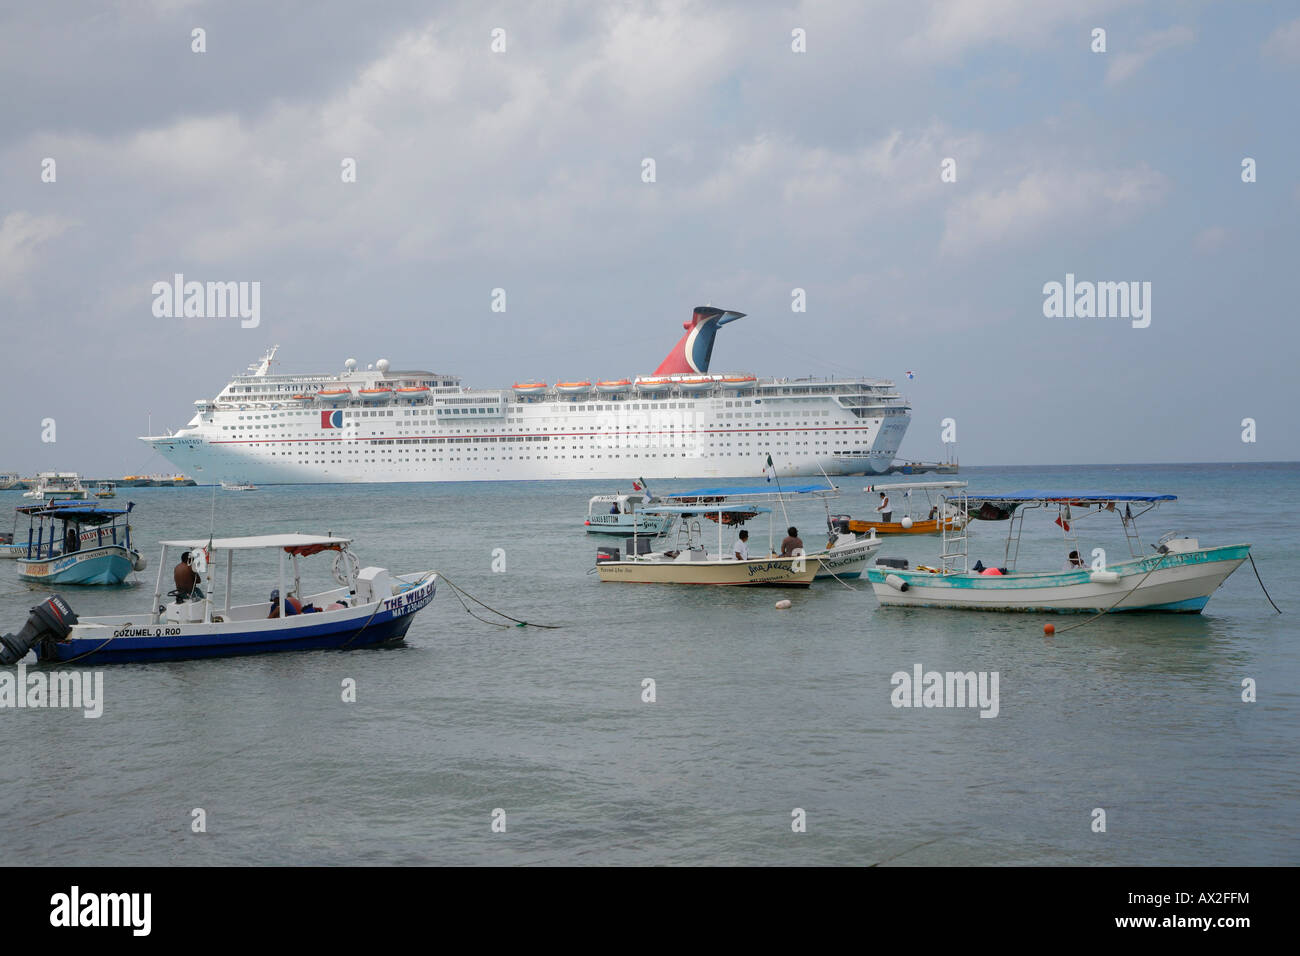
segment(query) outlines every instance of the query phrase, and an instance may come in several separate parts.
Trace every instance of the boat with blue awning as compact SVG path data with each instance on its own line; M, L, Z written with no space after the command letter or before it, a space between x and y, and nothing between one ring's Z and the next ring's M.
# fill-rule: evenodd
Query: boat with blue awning
M934 607L1002 611L1104 612L1141 611L1199 613L1219 586L1249 557L1250 544L1202 547L1198 539L1171 530L1145 549L1137 528L1137 518L1178 497L1171 494L1141 494L1092 490L1066 491L1034 489L1003 494L960 495L946 499L971 521L1007 522L1008 531L1000 566L969 565L966 526L944 531L940 567L911 569L893 564L871 568L867 576L882 606ZM1060 570L1020 571L1017 567L1024 521L1030 513L1052 515L1063 536L1066 561ZM1119 519L1129 551L1128 560L1108 564L1103 548L1094 549L1086 559L1079 541L1079 525L1104 515Z
M127 508L112 508L76 500L68 500L18 507L17 514L28 518L27 542L16 555L19 577L25 581L55 585L114 585L123 583L133 570L142 570L148 563L132 545L129 517L135 503L128 503Z

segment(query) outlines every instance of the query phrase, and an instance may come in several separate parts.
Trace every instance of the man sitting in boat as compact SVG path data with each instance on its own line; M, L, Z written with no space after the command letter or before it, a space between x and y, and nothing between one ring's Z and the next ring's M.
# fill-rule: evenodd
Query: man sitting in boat
M1070 571L1077 570L1084 567L1084 563L1077 550L1072 550L1069 554L1067 560L1063 566L1063 570Z
M743 561L748 560L748 539L749 535L747 530L743 529L739 532L737 541L735 545L734 553L736 560Z
M67 523L64 538L64 553L69 554L80 550L80 537L78 525Z
M192 597L203 597L202 593L198 586L201 581L200 577L194 570L190 563L191 553L187 551L181 555L181 559L174 569L174 576L175 594L177 603L188 600Z
M804 544L798 534L796 527L790 526L787 535L783 540L781 546L781 557L791 557L796 555L796 552L802 553L804 548Z

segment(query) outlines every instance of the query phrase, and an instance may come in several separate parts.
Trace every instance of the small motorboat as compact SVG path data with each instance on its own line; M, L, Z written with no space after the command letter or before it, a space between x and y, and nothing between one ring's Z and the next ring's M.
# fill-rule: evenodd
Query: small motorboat
M942 493L966 487L968 483L957 481L936 481L891 484L869 485L863 490L867 493L882 493L889 497L892 512L904 512L899 519L890 521L856 520L847 515L834 515L833 520L844 530L859 533L872 532L879 535L930 535L959 530L966 525L967 517L959 508L948 502ZM923 492L925 498L924 515L918 507L918 499L913 495L917 492ZM901 507L893 503L896 497L902 499ZM932 492L940 493L936 500L931 497Z
M167 661L316 649L348 649L395 644L403 640L416 614L434 599L438 574L432 571L397 576L380 567L361 567L346 538L298 534L164 541L157 584L149 606L137 614L79 617L58 594L37 606L21 632L0 636L0 663L12 664L33 650L41 662L100 664ZM236 605L231 594L234 555L267 550L278 554L278 573L262 585L273 586L266 601ZM302 585L300 560L321 554L333 554L333 587L309 593ZM199 582L190 593L163 592L165 575L170 570L169 553L180 552ZM213 582L220 582L220 599L204 592L201 577L211 569Z
M16 509L29 517L27 544L16 557L19 578L26 581L54 585L120 585L133 570L142 570L148 563L131 544L131 530L128 516L135 505L129 502L126 508L105 508L98 504L73 501L55 502Z
M46 472L38 474L35 486L24 493L22 497L41 501L74 500L85 500L89 496L87 491L82 485L78 473Z
M586 533L628 537L635 534L653 538L665 532L672 523L671 516L643 514L644 507L655 504L658 500L642 487L633 492L599 495L594 496L589 500L587 517L584 523Z
M1163 502L1176 500L1176 496L1096 492L1024 492L959 499L962 512L977 521L1009 521L1002 566L984 568L981 561L969 568L965 530L945 531L940 568L907 569L902 559L884 559L866 573L881 605L982 610L1102 613L1144 611L1199 613L1219 586L1249 557L1249 544L1201 548L1198 539L1172 532L1161 537L1151 553L1144 554L1135 519ZM1053 512L1064 535L1067 561L1061 570L1023 571L1015 568L1025 513L1036 510ZM1091 564L1084 562L1076 531L1079 522L1103 514L1119 516L1131 558L1109 565L1098 548Z
M228 481L224 480L220 482L221 489L229 491L257 491L257 486L253 483L247 480L239 481Z
M94 497L98 499L108 499L116 497L116 484L110 481L99 482L94 493Z
M718 524L718 550L710 553L705 546L697 518L702 509L692 506L658 506L643 513L678 519L679 536L676 548L650 551L651 539L637 535L627 540L626 553L620 554L616 548L601 548L597 552L596 570L601 582L680 584L722 586L809 587L817 574L820 566L817 560L801 556L781 557L770 555L742 560L723 548L723 527L740 525L759 514L771 514L771 509L754 505L731 506L708 506Z
M662 503L641 509L642 516L666 516L672 519L678 536L673 548L653 550L650 539L635 532L622 556L613 548L599 549L596 568L602 581L626 581L634 583L681 583L717 585L806 587L817 579L858 578L882 543L876 536L860 536L831 527L826 548L783 556L777 552L771 504L780 505L784 517L786 504L803 497L825 502L839 496L835 485L797 485L775 490L768 486L733 486L702 488L662 497ZM724 528L735 528L766 513L769 519L767 556L738 561L735 550L724 547ZM705 543L707 524L701 525L700 518L717 525L717 549L710 554Z

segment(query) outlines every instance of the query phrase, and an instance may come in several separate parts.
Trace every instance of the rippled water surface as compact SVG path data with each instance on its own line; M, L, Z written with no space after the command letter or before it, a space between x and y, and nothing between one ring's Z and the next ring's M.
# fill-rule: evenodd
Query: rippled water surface
M880 608L864 581L855 592L832 582L793 592L602 584L589 572L599 539L582 532L587 497L617 489L604 482L273 487L250 493L190 489L122 489L118 501L136 501L135 532L152 564L134 587L63 589L79 614L125 613L150 606L160 538L293 531L349 534L364 562L402 572L434 568L493 607L559 630L490 626L469 616L445 586L399 648L104 668L104 716L86 720L79 711L0 709L0 853L7 864L461 863L1054 864L1292 864L1299 862L1300 576L1294 556L1300 465L967 469L973 491L1051 488L1171 492L1181 500L1146 518L1145 541L1181 529L1209 544L1248 542L1283 617L1272 612L1247 563L1213 597L1204 615L1106 617L1049 639L1041 630L1046 617ZM890 704L892 673L924 669L999 672L999 716L982 720L974 709L897 709ZM13 562L0 562L0 628L16 631L43 592L19 582ZM1061 533L1044 519L1028 523L1021 567L1059 567ZM976 524L971 557L1001 564L1003 525ZM935 564L937 538L889 541L881 553ZM860 479L844 479L836 510L865 516L871 506ZM789 514L811 544L825 525L820 505L801 504ZM1117 521L1085 533L1083 545L1126 554ZM270 563L243 568L250 600L274 587ZM1258 703L1241 702L1243 679L1257 681ZM791 832L793 808L806 810L807 833ZM190 832L193 809L206 811L207 833ZM1091 832L1094 807L1106 810L1107 833ZM357 703L341 701L344 678L356 680ZM506 811L506 833L492 832L493 809ZM655 680L656 702L642 702L643 679ZM12 492L0 496L5 511L22 500Z

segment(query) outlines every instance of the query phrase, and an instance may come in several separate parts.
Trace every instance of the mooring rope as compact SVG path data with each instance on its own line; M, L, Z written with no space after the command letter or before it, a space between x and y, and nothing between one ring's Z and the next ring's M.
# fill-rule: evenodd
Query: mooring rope
M512 622L518 627L526 627L530 626L545 629L560 629L560 626L540 624L517 619L486 604L442 575L441 580L450 587L467 613L478 620L494 626L509 627L509 625L485 619L474 613L461 599L462 595L491 612Z
M1266 597L1277 613L1283 613L1273 601L1262 581L1257 568L1252 554L1247 553L1258 582Z
M1153 565L1139 581L1127 592L1118 599L1111 606L1100 611L1082 621L1067 626L1054 633L1064 633L1072 629L1083 626L1108 613L1134 593L1137 589L1141 587L1153 572L1162 566L1164 555L1155 556Z

